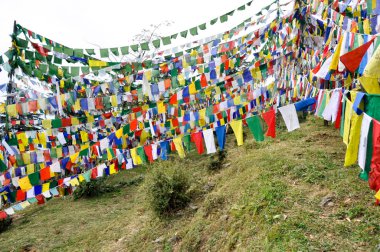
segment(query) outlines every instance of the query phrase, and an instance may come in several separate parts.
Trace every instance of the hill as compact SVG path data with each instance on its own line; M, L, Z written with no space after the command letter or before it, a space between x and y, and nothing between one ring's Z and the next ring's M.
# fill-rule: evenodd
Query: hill
M181 162L181 167L193 177L192 186L200 192L187 208L169 219L161 220L154 216L146 203L143 178L147 176L152 169L158 169L156 164L138 167L132 170L123 171L109 178L107 183L114 184L126 181L120 190L89 199L74 200L70 197L52 200L41 206L35 205L15 216L15 220L10 229L0 235L1 251L184 251L208 250L213 251L239 250L264 251L291 251L330 250L353 251L374 249L380 244L378 240L380 212L373 204L374 199L367 183L358 179L358 167L343 168L345 147L337 130L330 126L323 126L323 121L309 116L301 125L301 129L288 133L283 126L278 131L277 139L267 139L263 142L255 142L251 134L245 128L245 144L237 148L233 134L227 136L227 156L223 169L217 172L210 172L205 169L211 158L206 155L200 156L193 151L183 160L179 160L175 157L163 164L171 165L175 162Z

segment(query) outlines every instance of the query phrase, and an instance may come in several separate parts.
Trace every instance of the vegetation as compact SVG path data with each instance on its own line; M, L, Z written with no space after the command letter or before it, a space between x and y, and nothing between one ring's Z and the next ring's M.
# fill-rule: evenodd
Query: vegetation
M217 171L221 169L225 164L224 162L226 158L226 152L225 150L221 151L219 150L216 155L210 155L210 162L208 166L208 170L211 171Z
M245 145L236 148L236 141L233 134L227 136L225 164L231 164L216 172L209 172L210 157L206 155L199 156L194 149L184 160L179 160L174 153L169 162L161 162L121 172L109 178L106 183L113 185L145 176L145 183L133 183L116 190L93 197L74 201L68 198L50 200L44 205L34 205L15 215L13 223L0 237L1 244L4 251L136 251L224 251L228 250L251 251L367 251L376 250L380 243L380 208L374 205L374 194L368 187L368 183L358 180L359 167L343 168L345 147L337 130L330 126L323 126L323 121L310 116L301 125L301 129L289 133L284 129L278 130L276 139L267 138L264 142L256 142L246 128ZM189 177L190 200L184 208L165 218L159 218L150 206L146 191L146 182L160 169L165 170L164 166L175 167Z
M169 165L163 163L154 169L148 178L145 184L148 204L156 215L160 217L166 217L184 208L190 202L191 196L189 191L190 187L190 181L189 177L182 169L178 163L171 162Z
M105 178L100 178L102 179L92 180L89 182L85 183L81 183L75 190L73 194L74 201L75 200L82 198L88 198L97 196L103 193L104 193L112 191L112 188L106 185L104 181L105 181Z
M8 229L9 227L12 223L12 218L9 216L7 216L7 217L0 220L0 233L1 233Z

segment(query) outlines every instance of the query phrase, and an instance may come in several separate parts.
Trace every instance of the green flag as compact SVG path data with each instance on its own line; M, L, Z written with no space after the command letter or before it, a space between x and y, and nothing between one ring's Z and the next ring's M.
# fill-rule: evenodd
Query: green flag
M100 56L103 58L108 58L109 56L109 50L107 49L100 49Z
M3 172L7 170L7 167L5 163L0 159L0 172Z
M220 16L220 22L223 23L228 21L228 17L226 13L225 15Z
M190 141L191 143L190 139L190 135L184 135L182 139L183 142L186 150L188 152L190 152L191 148Z
M119 49L117 48L111 48L110 50L115 56L119 56Z
M147 158L145 152L144 153L144 148L141 146L137 148L137 153L140 157L143 163L146 163L147 162Z
M188 30L187 30L180 32L181 37L186 38L187 36Z
M40 176L39 177L39 172L36 172L29 174L28 177L30 181L31 185L35 186L39 184Z
M160 39L155 39L157 40L153 40L152 43L153 44L155 48L159 48L160 46Z
M167 45L171 44L171 41L170 36L166 36L168 37L162 37L162 39L163 45Z
M190 29L190 34L194 36L198 35L197 27L194 27Z
M129 47L127 46L123 47L120 48L122 55L125 55L129 53Z
M248 125L249 129L254 136L255 140L258 141L263 141L264 139L264 135L260 119L258 116L253 116L248 118L247 117L246 121Z

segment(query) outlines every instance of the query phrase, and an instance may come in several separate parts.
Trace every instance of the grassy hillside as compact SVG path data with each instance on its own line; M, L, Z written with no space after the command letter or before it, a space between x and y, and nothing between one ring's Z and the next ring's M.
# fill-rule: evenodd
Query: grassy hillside
M301 129L290 133L282 129L278 131L278 136L275 140L267 139L261 143L255 142L247 130L244 147L236 147L234 135L227 135L227 155L225 167L220 171L211 173L205 168L211 159L207 155L199 156L193 151L185 160L177 161L192 177L192 187L199 193L187 208L173 217L163 220L157 219L147 205L144 190L144 182L139 183L141 176L148 176L151 169L156 169L157 165L147 166L128 171L124 171L110 178L108 182L113 184L123 181L137 182L123 187L117 192L108 193L95 198L73 201L71 197L63 199L55 199L42 206L33 206L18 215L11 228L0 235L1 250L58 251L194 251L202 250L219 251L233 250L269 251L283 251L338 250L343 251L374 250L380 242L379 234L380 228L380 209L373 205L374 199L367 183L357 179L358 167L343 168L345 147L336 129L323 126L323 122L310 117L307 121L301 123ZM160 164L171 165L173 161Z

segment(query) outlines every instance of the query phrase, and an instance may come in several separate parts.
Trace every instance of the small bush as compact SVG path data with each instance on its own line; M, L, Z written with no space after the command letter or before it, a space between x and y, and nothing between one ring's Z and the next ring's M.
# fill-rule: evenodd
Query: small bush
M12 218L9 216L8 216L5 218L0 220L0 233L1 233L7 229L12 223Z
M224 161L226 157L226 152L224 151L219 151L218 150L217 155L214 155L210 156L211 161L210 162L207 167L209 171L216 171L221 169L224 163Z
M75 200L82 198L86 198L95 197L101 194L109 192L114 191L114 187L107 185L104 178L99 178L101 179L92 180L89 182L85 183L81 183L75 190L73 194L74 201Z
M170 167L166 167L159 165L149 176L146 182L146 191L148 203L151 208L156 215L160 217L165 217L170 215L186 207L189 202L191 198L189 190L190 188L190 180L188 175L181 169L180 165L174 165Z

